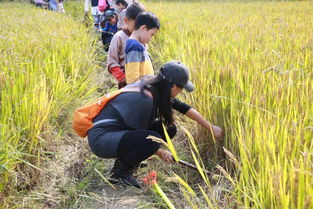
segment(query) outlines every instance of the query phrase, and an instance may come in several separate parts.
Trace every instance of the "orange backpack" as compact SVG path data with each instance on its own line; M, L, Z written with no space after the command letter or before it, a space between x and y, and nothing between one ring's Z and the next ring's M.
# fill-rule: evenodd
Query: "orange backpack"
M93 120L105 106L109 101L113 99L120 94L124 92L140 92L140 89L136 87L137 88L124 88L111 93L109 93L84 106L79 108L74 111L72 128L77 134L78 135L82 137L86 137L88 133L88 130L93 127Z

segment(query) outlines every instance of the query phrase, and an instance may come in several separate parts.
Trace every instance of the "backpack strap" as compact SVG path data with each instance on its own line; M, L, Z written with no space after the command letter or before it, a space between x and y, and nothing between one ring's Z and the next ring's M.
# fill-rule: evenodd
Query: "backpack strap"
M121 89L116 92L111 92L114 94L118 95L125 92L141 92L140 88L138 87L125 87ZM116 119L103 119L98 121L94 123L93 122L93 126L94 126L104 123L108 122L117 121ZM144 90L144 93L148 96L152 97L152 95L148 90ZM110 97L110 94L108 94L107 97Z
M121 91L121 93L126 92L141 92L141 89L138 87L127 87L127 86L123 88L118 91ZM152 98L153 98L151 92L145 89L144 92L146 95Z
M140 92L140 87L135 86L131 87L128 87L126 86L122 88L118 91L125 92Z

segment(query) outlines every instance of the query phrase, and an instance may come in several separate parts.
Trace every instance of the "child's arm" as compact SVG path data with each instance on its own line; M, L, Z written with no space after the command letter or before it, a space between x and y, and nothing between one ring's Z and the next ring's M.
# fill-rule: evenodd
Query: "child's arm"
M113 67L109 69L111 74L115 77L118 82L120 83L125 81L125 75L122 69L118 66L114 67Z
M140 68L142 56L142 52L141 52L133 50L129 52L126 55L125 60L126 58L125 73L126 82L127 84L134 83L140 76Z
M108 70L116 79L119 83L124 82L125 80L125 73L124 73L121 65L120 56L122 56L124 52L123 48L122 50L123 45L121 37L117 34L113 36L113 37L110 44L108 56Z
M105 26L106 27L102 28L102 32L108 32L109 30L109 23L107 22L106 21Z

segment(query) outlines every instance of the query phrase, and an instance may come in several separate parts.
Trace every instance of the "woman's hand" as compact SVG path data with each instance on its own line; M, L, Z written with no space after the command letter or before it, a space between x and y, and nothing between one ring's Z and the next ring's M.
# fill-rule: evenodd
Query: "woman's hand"
M213 134L215 138L219 140L223 140L224 136L224 132L220 127L213 125L211 125L211 129Z
M224 136L224 131L219 127L212 124L208 121L196 110L192 108L190 110L186 112L186 116L193 120L197 121L198 123L210 131L216 139L221 140L223 140Z
M171 152L170 152L166 150L159 149L156 153L157 156L163 160L161 161L173 163L174 162Z

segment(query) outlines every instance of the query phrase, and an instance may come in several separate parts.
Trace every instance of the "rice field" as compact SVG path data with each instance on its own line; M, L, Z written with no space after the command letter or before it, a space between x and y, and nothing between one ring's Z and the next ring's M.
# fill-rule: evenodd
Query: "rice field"
M227 2L144 1L145 8L157 14L161 23L161 29L148 46L156 69L163 63L170 60L180 60L191 68L191 81L196 85L196 91L191 94L185 94L180 97L207 117L211 122L224 128L226 135L223 145L225 149L226 163L222 165L218 151L220 144L212 139L209 134L186 119L179 122L194 135L186 138L190 145L190 152L194 154L194 163L216 172L218 179L229 182L226 188L219 188L219 195L215 195L217 184L210 178L200 173L201 183L192 183L191 175L179 176L171 174L179 188L171 189L164 188L165 182L155 187L156 195L147 194L164 208L179 208L182 202L186 202L188 208L262 208L285 209L289 208L308 209L313 208L313 50L313 4L309 2L275 2L245 1ZM72 108L82 98L88 94L92 78L90 74L96 69L94 40L82 23L83 17L83 1L69 1L64 4L67 15L40 10L29 5L4 3L0 4L0 169L0 201L4 196L26 188L35 180L37 172L41 172L41 163L50 153L44 149L48 143L62 133L62 121L70 120ZM22 175L26 168L32 168L35 172L28 176ZM179 192L184 200L172 198ZM182 152L178 152L178 158L185 157Z
M159 65L169 60L180 60L191 68L191 80L195 83L196 89L195 93L183 95L184 100L191 104L213 122L223 127L226 131L225 148L229 151L227 171L230 175L233 188L231 192L236 202L232 207L239 208L313 208L313 99L313 22L312 3L308 2L196 2L188 3L166 2L154 3L149 1L148 6L160 18L161 30L154 39L150 51L155 62ZM200 134L195 138L202 143L206 142L212 145L207 151L214 154L216 147L214 142L206 135Z
M16 191L31 187L36 180L38 173L42 172L40 167L42 162L53 153L46 149L47 145L57 140L64 127L62 121L70 120L72 106L79 98L83 98L91 87L89 74L95 69L94 58L95 53L94 38L88 34L86 28L72 19L60 14L38 9L29 4L1 3L0 8L0 108L0 202L1 205L3 196L14 195Z

